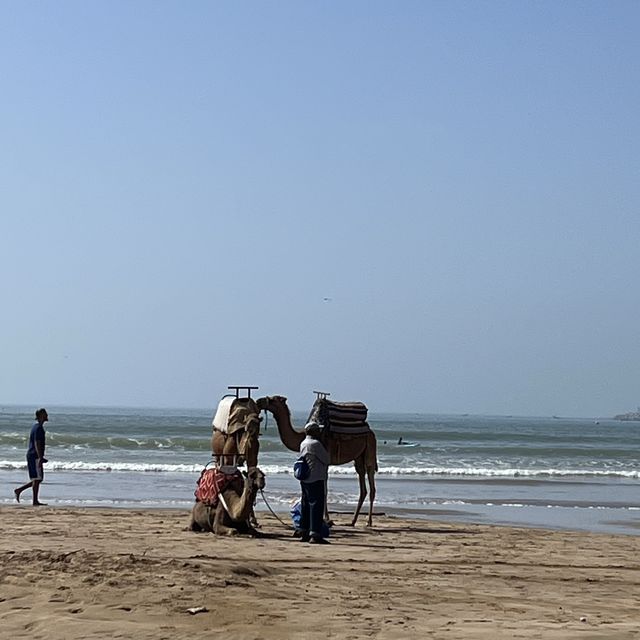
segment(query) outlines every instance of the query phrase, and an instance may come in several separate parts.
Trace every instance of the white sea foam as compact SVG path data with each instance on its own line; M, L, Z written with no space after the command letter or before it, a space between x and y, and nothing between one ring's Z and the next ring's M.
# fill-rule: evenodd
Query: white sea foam
M93 471L141 473L149 472L200 473L204 465L182 464L138 463L94 462L84 462L80 461L72 462L60 462L50 461L44 466L45 472L58 471ZM0 470L26 469L26 462L19 462L2 460L0 463Z
M416 479L420 477L469 477L506 479L517 478L611 478L640 479L640 470L574 469L491 468L487 467L391 467L381 467L378 471L378 476L407 477ZM87 471L183 473L200 473L204 464L177 464L154 462L149 463L104 461L58 461L52 460L45 465L45 471ZM266 474L292 475L292 467L288 465L259 465ZM329 476L354 476L356 473L353 465L330 466ZM0 470L26 469L26 461L0 460Z
M547 477L615 477L636 479L640 477L640 471L636 470L576 469L535 469L529 468L517 469L513 468L447 467L381 467L378 472L382 475L405 476L471 476L489 478L515 478L522 477L533 478L538 477L542 478ZM335 474L344 473L331 468Z

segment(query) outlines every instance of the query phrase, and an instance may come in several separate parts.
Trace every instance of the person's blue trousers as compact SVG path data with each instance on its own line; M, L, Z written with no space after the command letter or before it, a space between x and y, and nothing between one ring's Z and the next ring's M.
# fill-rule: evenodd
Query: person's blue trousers
M301 482L302 497L301 498L301 507L300 530L304 535L308 532L310 536L321 538L322 536L325 495L325 480L320 480L312 483Z

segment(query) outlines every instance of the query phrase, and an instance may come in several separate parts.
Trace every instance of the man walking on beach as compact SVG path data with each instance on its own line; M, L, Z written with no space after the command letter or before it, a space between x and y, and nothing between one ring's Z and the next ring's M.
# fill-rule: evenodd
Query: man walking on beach
M300 455L305 457L310 467L310 472L307 478L301 481L301 515L298 533L302 540L317 544L326 544L330 543L322 536L323 526L323 520L329 460L329 455L325 447L318 439L321 432L319 425L315 422L309 422L305 427L306 438L302 442L300 448Z
M16 501L20 503L20 496L23 491L32 487L33 501L33 506L44 506L44 503L39 502L39 488L43 478L43 464L47 461L44 457L45 449L45 436L44 423L48 421L48 415L46 409L42 408L35 413L36 421L30 431L28 450L26 455L29 478L29 482L14 490Z

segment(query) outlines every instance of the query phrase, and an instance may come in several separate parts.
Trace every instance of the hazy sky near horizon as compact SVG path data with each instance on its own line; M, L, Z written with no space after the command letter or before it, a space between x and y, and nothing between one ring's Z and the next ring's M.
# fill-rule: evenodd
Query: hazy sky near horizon
M0 192L1 226L0 403L213 407L231 384L260 385L259 394L286 394L295 409L310 408L314 389L328 390L336 400L363 400L374 411L599 416L635 409L640 403L639 273L640 209L640 5L636 2L165 2L4 2L0 7Z

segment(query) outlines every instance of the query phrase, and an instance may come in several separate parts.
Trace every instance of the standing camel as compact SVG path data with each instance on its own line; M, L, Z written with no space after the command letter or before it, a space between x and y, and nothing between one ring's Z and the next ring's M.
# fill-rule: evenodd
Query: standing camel
M367 493L365 475L368 480L369 488L369 502L368 527L372 526L373 505L376 493L375 484L375 473L378 469L376 449L376 437L371 430L358 434L338 433L325 430L320 438L329 453L331 465L342 465L353 461L359 481L359 496L357 506L351 523L354 527ZM281 441L290 450L299 452L300 446L305 437L304 431L297 431L292 425L291 414L284 396L268 396L257 400L257 404L260 409L265 409L272 413L275 419Z

